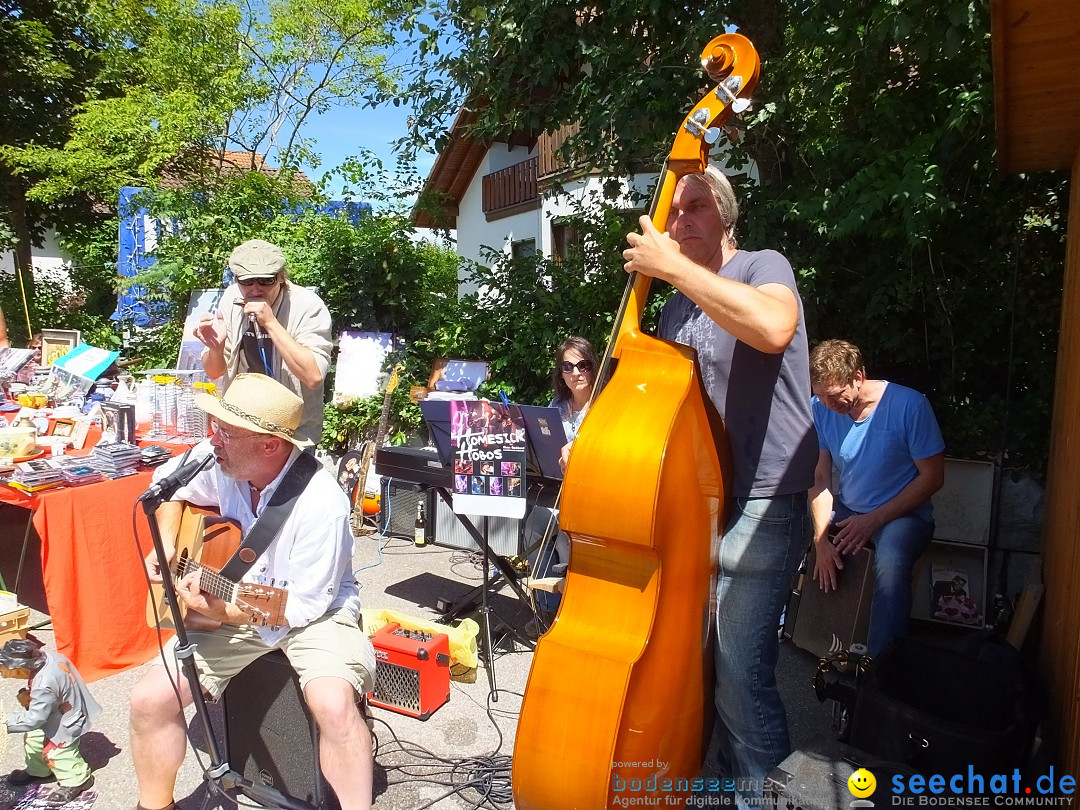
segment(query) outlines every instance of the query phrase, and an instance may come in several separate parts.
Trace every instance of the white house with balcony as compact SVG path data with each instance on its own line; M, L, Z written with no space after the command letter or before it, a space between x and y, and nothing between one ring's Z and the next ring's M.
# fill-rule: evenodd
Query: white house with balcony
M491 264L491 253L520 258L538 253L552 259L564 258L576 237L566 218L599 200L610 178L578 169L569 171L557 156L557 149L576 128L570 127L536 137L515 134L501 141L482 143L465 133L475 114L463 108L451 128L449 141L436 160L411 219L419 227L456 229L458 255L466 261ZM618 181L619 194L606 202L629 211L639 210L656 174L640 174ZM461 293L470 291L462 273Z

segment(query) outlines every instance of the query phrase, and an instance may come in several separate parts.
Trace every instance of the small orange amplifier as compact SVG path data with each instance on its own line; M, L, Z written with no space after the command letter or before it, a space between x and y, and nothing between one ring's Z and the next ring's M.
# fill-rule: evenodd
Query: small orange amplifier
M371 637L377 661L374 688L368 695L370 704L424 720L450 699L450 661L448 636L444 633L435 634L402 628L396 623L388 623Z

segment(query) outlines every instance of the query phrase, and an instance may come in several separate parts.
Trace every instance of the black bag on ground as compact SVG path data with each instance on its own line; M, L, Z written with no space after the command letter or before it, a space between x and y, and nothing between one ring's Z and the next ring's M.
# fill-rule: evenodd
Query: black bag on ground
M902 638L895 641L872 662L858 685L849 743L876 756L909 764L925 773L966 773L969 765L982 774L1004 773L1026 764L1037 723L1037 703L1030 679L1025 676L1018 653L997 636L981 635L977 643L967 643L964 652Z

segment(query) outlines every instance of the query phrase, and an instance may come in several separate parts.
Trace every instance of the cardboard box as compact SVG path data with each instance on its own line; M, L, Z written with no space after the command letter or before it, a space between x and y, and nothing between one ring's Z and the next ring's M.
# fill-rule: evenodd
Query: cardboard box
M13 610L0 614L0 645L12 639L25 639L28 633L29 615L29 607L19 605Z

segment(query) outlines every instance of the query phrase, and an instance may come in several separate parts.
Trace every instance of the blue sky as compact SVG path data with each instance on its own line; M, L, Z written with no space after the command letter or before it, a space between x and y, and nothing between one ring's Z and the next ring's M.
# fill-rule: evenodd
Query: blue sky
M305 136L313 141L315 151L321 155L322 163L316 170L307 165L301 167L313 179L319 179L326 172L339 166L346 158L357 155L365 148L377 155L391 172L396 163L396 156L390 144L406 134L406 122L411 110L407 105L397 107L387 104L377 108L337 107L322 115L309 119L305 126ZM422 178L426 178L435 159L434 154L423 154L418 161L417 170Z

